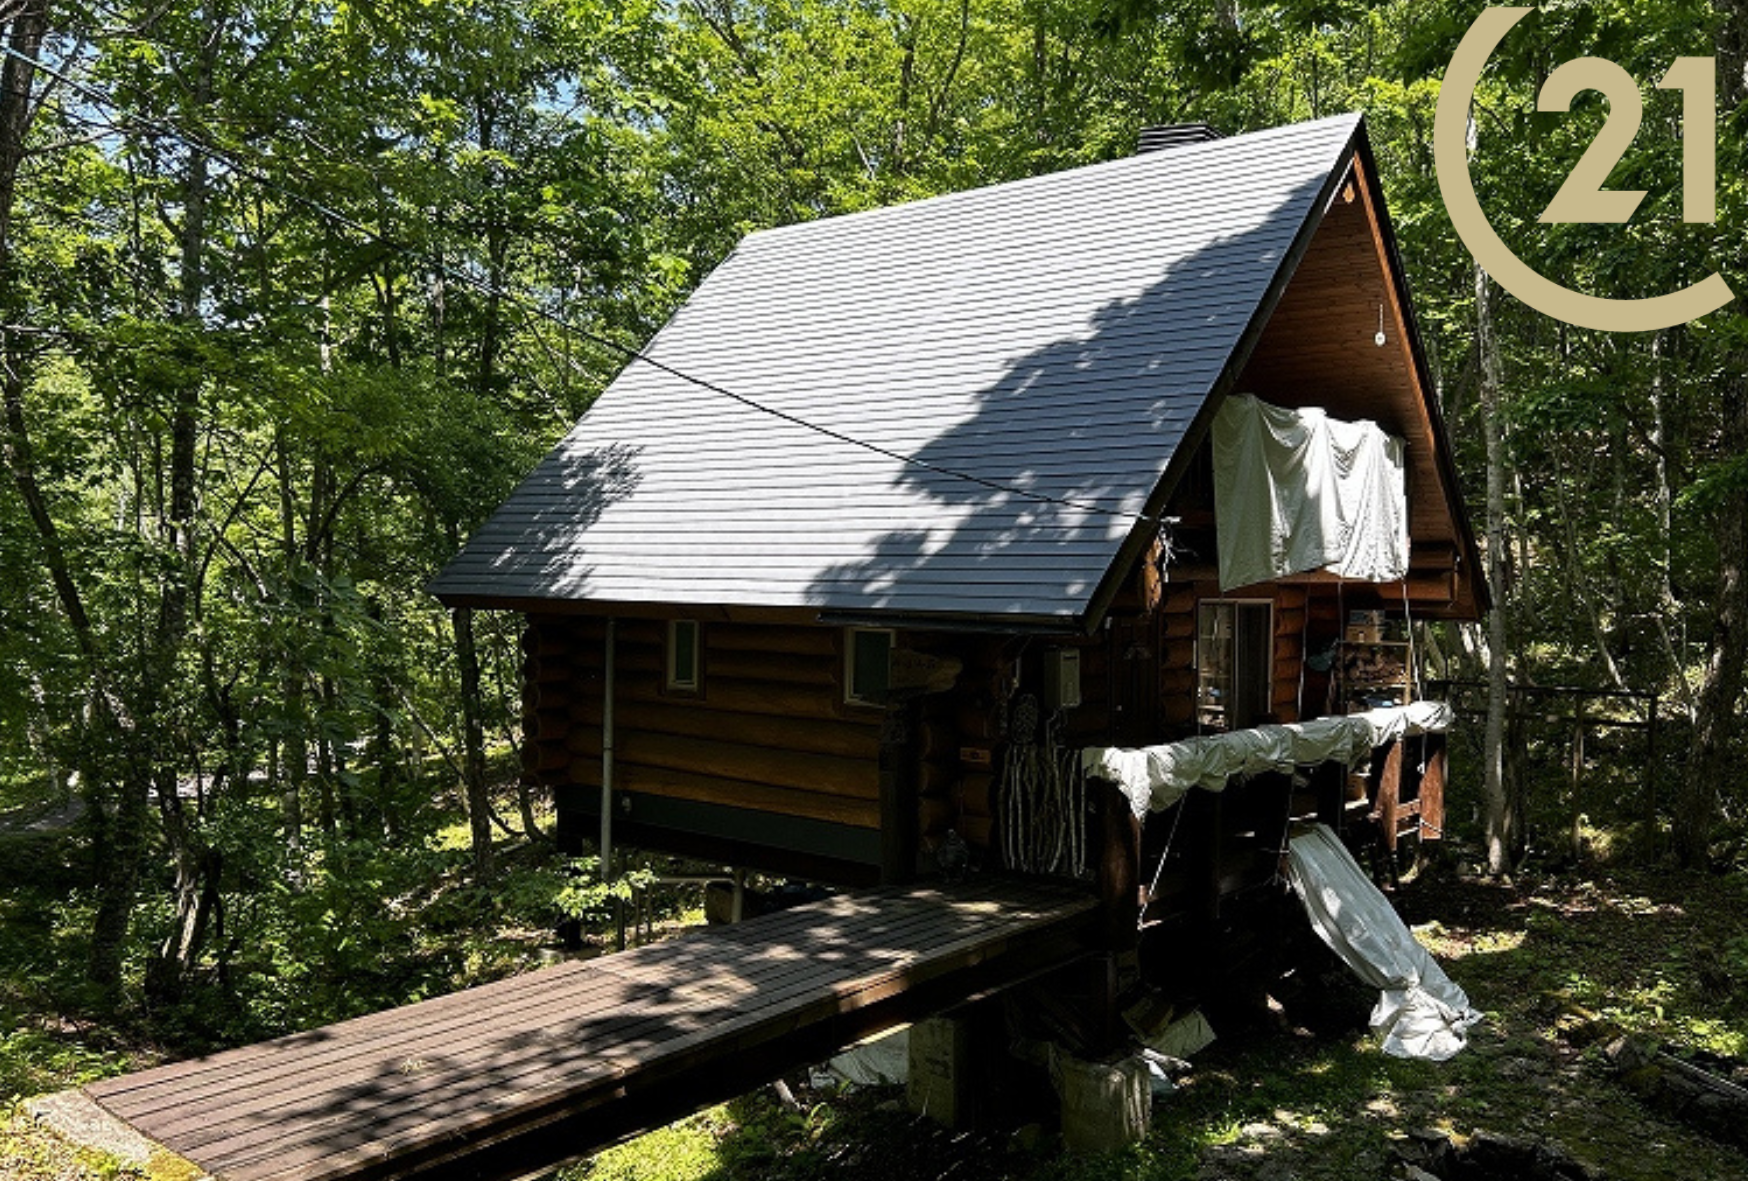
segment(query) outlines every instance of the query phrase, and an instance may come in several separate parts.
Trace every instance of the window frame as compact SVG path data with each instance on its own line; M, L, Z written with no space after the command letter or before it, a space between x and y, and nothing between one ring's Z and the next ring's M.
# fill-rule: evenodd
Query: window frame
M890 662L892 653L896 650L896 630L891 628L848 626L843 630L844 661L843 665L844 673L843 698L845 706L884 709L887 704L886 698L874 699L856 695L856 664L857 636L864 634L882 635L886 637L886 651L888 663L886 694L890 696Z
M703 633L701 621L694 619L671 619L667 621L664 665L664 687L669 693L699 695L703 686ZM681 627L690 627L692 635L690 680L679 677L677 635Z
M1267 619L1263 655L1253 673L1260 674L1261 685L1259 719L1273 712L1276 604L1273 598L1254 598L1215 597L1197 600L1195 610L1194 670L1195 674L1194 698L1195 720L1198 733L1212 725L1204 720L1203 690L1208 678L1204 670L1204 631L1202 620L1204 607L1232 606L1232 629L1229 638L1232 697L1220 706L1223 732L1250 728L1262 723L1256 719L1241 727L1235 724L1233 700L1241 699L1239 658L1238 653L1241 609L1247 607L1267 607Z

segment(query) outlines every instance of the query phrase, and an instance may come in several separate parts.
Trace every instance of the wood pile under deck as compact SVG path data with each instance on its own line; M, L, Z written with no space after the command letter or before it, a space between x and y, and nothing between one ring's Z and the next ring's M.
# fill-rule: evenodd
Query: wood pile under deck
M223 1181L316 1181L407 1176L508 1177L556 1163L757 1085L785 1069L823 1057L849 1041L1074 957L1096 903L1085 890L1037 881L981 879L958 886L890 888L854 893L594 960L569 963L309 1032L92 1084L88 1096L150 1139Z

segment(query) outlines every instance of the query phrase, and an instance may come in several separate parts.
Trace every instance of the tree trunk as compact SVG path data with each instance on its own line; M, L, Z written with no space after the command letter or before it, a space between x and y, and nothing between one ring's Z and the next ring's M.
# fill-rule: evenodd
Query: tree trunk
M1690 723L1696 720L1697 704L1686 675L1687 636L1682 622L1684 607L1675 595L1672 578L1673 562L1673 492L1670 480L1664 390L1663 333L1656 333L1651 344L1652 376L1650 386L1650 439L1655 476L1654 499L1657 523L1656 577L1654 594L1658 636L1684 711Z
M136 707L136 724L149 780L156 784L164 833L175 867L173 894L176 928L148 965L147 991L161 1000L177 998L198 951L205 924L200 900L207 892L201 874L206 857L197 831L199 816L189 818L179 795L179 772L173 734L180 656L187 641L194 589L197 453L204 375L188 375L173 392L168 480L170 502L157 531L171 559L161 577L157 621ZM181 188L182 222L180 237L179 319L190 334L202 332L205 294L209 185L209 162L203 153L189 149ZM195 109L206 110L213 101L218 18L209 7L202 13L207 35L195 66L192 98ZM137 801L141 823L126 825L138 845L116 872L136 879L144 865L146 801L142 790ZM136 791L130 779L124 805L134 807Z
M37 535L43 561L59 603L87 665L91 690L77 747L82 788L88 803L97 871L97 904L87 968L92 982L112 1000L119 989L127 929L133 912L145 842L149 765L129 731L113 691L83 597L67 561L59 531L37 477L34 448L24 407L29 358L15 336L0 329L5 371L0 397L4 410L4 460ZM48 30L48 0L27 0L10 14L3 36L13 51L0 66L0 324L24 321L10 237L17 177L36 109L33 103L34 65Z
M1748 655L1748 491L1731 490L1718 510L1716 524L1719 558L1719 582L1707 663L1698 694L1693 746L1674 794L1673 845L1677 858L1686 866L1708 865L1711 832L1719 817L1720 785L1740 777L1729 743L1743 681L1744 660ZM1732 456L1744 454L1748 446L1748 378L1741 367L1748 358L1738 358L1724 380L1722 394L1726 417L1721 453Z
M1480 395L1486 454L1486 517L1485 536L1487 576L1494 602L1488 618L1488 701L1484 736L1483 781L1485 835L1489 873L1499 874L1509 870L1515 837L1507 795L1505 773L1506 714L1509 691L1507 656L1507 612L1504 448L1500 415L1500 367L1489 296L1491 284L1486 272L1477 266L1475 275L1477 345L1480 365Z
M476 876L482 880L489 878L493 868L492 838L485 761L483 712L480 688L480 671L471 608L456 608L453 613L453 624L460 675L460 688L464 735L463 769Z
M1709 841L1719 815L1720 785L1738 779L1729 742L1743 681L1744 661L1748 651L1748 489L1728 489L1715 519L1719 565L1718 592L1704 677L1697 695L1693 745L1674 794L1673 845L1677 858L1688 866L1709 864ZM1715 7L1720 17L1718 50L1722 113L1728 122L1748 98L1748 23L1739 3L1719 2ZM1748 442L1748 355L1738 348L1725 355L1721 391L1724 416L1720 454L1729 458L1744 455Z
M174 866L174 916L171 929L147 967L146 986L148 995L162 1003L173 1003L181 998L186 980L197 963L205 942L211 917L216 907L221 854L205 845L186 816L182 801L173 792L160 798L164 834Z

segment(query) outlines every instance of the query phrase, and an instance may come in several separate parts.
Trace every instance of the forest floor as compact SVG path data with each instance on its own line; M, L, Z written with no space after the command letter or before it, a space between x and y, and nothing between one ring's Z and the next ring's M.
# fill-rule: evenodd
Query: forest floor
M1446 1133L1459 1144L1481 1135L1558 1148L1592 1177L1620 1181L1735 1181L1748 1178L1748 1155L1644 1104L1618 1077L1603 1048L1618 1032L1644 1035L1676 1051L1748 1060L1748 881L1741 875L1695 876L1624 869L1581 876L1525 877L1506 885L1446 871L1426 874L1398 892L1398 907L1486 1016L1463 1053L1443 1065L1388 1058L1364 1029L1374 995L1353 979L1325 972L1285 1011L1217 1016L1221 1038L1199 1055L1180 1092L1155 1104L1153 1130L1143 1146L1108 1158L1075 1158L1040 1128L952 1134L906 1112L898 1087L820 1094L791 1079L802 1110L787 1108L768 1089L614 1149L568 1171L571 1181L726 1181L730 1179L831 1177L836 1181L1069 1181L1167 1179L1202 1181L1370 1181L1404 1177L1415 1133Z
M1507 885L1446 869L1427 873L1398 892L1395 903L1486 1016L1465 1052L1443 1065L1387 1058L1363 1027L1373 997L1357 982L1324 972L1284 1009L1217 1014L1220 1039L1198 1056L1180 1091L1155 1105L1153 1131L1142 1146L1111 1157L1073 1157L1042 1127L952 1134L909 1114L896 1087L819 1092L792 1078L796 1106L784 1104L770 1087L634 1140L564 1171L565 1181L723 1181L830 1177L837 1181L1085 1181L1147 1178L1192 1181L1367 1181L1409 1176L1400 1159L1417 1133L1444 1132L1461 1142L1481 1135L1559 1147L1587 1177L1624 1181L1748 1181L1747 1154L1643 1103L1614 1071L1603 1048L1618 1032L1649 1036L1676 1052L1748 1061L1748 874L1700 876L1625 867L1599 868L1585 875L1524 876ZM34 1124L16 1097L0 1110L0 1178L36 1181L131 1177L113 1161L81 1153ZM61 1058L45 1058L37 1079L64 1085L126 1066L125 1057L86 1055L73 1035L56 1041Z

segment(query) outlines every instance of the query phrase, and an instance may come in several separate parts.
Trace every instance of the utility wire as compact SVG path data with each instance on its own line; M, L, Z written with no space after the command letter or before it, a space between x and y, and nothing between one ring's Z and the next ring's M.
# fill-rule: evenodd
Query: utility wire
M113 96L7 44L0 44L0 52L40 71L120 117L196 152L269 190L394 253L418 260L433 270L488 296L506 300L574 335L692 385L789 424L903 464L1041 504L1054 505L1165 528L1169 519L1046 494L948 467L859 438L765 404L709 380L686 373L616 339L575 324L533 300L442 261L412 244L397 241L317 199L283 186L259 168L238 159L234 154L205 142L169 120L132 111Z

